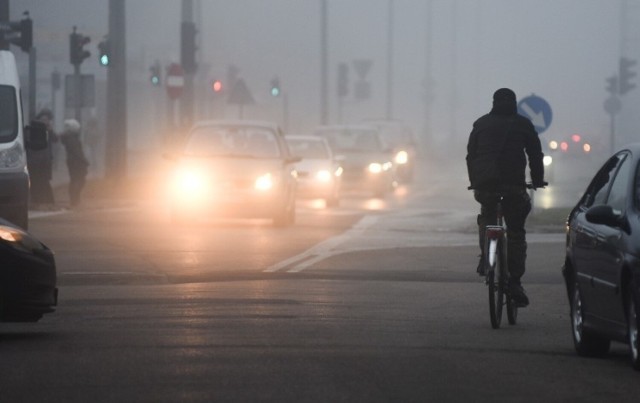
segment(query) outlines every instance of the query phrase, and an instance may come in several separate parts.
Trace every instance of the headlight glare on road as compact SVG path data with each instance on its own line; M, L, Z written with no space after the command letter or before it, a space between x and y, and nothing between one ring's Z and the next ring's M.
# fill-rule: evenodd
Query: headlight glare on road
M543 165L546 166L550 166L552 164L553 160L554 159L550 156L544 156L543 159Z
M394 159L394 162L397 164L403 165L408 163L408 154L406 151L402 150L398 152L397 152Z
M270 190L273 186L274 185L272 175L268 173L258 177L255 181L254 186L256 190L265 191Z

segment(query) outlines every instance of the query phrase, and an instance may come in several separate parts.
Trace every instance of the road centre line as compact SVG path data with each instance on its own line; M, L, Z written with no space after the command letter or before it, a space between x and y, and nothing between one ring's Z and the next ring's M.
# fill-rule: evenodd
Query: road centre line
M276 272L291 266L287 272L292 273L299 272L318 262L331 256L334 254L334 249L340 245L362 234L367 229L376 223L379 217L372 215L368 215L361 219L347 231L337 236L328 239L320 243L315 245L302 253L286 259L267 268L262 272Z

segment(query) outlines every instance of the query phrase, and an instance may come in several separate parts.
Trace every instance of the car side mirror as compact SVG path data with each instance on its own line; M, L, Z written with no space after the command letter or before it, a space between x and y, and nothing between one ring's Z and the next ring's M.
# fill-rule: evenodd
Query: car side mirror
M25 145L27 149L36 150L42 150L47 148L48 144L48 138L47 127L45 123L39 121L33 120L29 125L25 127L25 131L26 137Z
M624 216L614 210L611 206L607 205L597 205L588 209L585 214L586 220L591 223L598 224L606 225L612 227L616 227L628 230L628 224L625 219Z

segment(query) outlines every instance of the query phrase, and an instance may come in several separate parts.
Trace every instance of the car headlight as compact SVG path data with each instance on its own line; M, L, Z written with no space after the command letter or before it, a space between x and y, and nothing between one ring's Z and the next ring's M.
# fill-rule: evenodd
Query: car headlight
M407 152L403 150L397 152L394 159L394 162L401 165L409 163L408 162L409 156Z
M191 197L201 195L206 189L206 179L202 173L193 169L182 169L176 173L174 180L174 187L176 192L180 195Z
M321 170L317 172L315 176L318 181L323 182L327 182L331 181L332 177L331 173L327 170Z
M4 225L0 225L0 242L5 243L17 249L27 252L31 252L37 249L41 249L43 248L42 244L27 233L26 232L14 227Z
M383 168L382 164L378 163L370 163L368 167L368 171L371 173L378 174L378 173L382 172Z
M257 178L254 183L254 188L258 190L265 191L269 190L274 187L274 182L271 174L267 172L267 174L262 175Z
M24 150L20 144L16 143L11 147L5 150L0 151L0 168L6 168L10 169L19 167L22 165L22 161L24 157Z
M546 166L550 166L552 164L553 160L554 159L550 156L544 156L543 159L543 165Z

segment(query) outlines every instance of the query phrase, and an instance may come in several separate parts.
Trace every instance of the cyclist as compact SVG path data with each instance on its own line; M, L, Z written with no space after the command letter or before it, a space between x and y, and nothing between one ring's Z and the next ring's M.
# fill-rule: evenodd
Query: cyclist
M493 94L493 106L490 112L475 121L468 140L466 161L471 187L474 191L474 198L482 205L477 220L481 253L484 249L484 229L486 225L495 224L497 196L503 194L502 206L504 218L508 228L507 262L510 275L509 289L512 299L521 307L528 306L529 300L521 284L521 278L525 272L526 249L525 222L531 208L531 201L526 189L526 167L528 158L532 187L545 187L543 157L540 141L531 121L517 113L516 94L509 88L500 88ZM481 275L485 274L482 253L477 271Z

